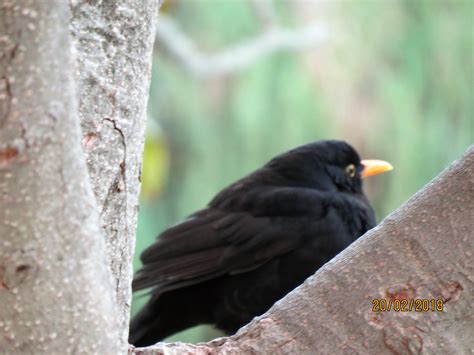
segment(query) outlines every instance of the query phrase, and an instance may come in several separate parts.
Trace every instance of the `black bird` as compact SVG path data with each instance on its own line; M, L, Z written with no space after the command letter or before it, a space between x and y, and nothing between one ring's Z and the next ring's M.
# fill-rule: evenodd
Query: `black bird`
M140 255L144 266L138 272L133 282L134 291L151 288L151 298L131 322L129 343L139 346L151 345L176 332L198 324L212 324L228 334L234 333L253 318L266 312L272 305L314 273L319 268L368 230L375 226L375 214L362 189L362 177L378 174L393 169L389 163L375 160L361 160L355 150L345 142L332 140L316 142L301 146L276 157L259 169L222 190L206 207L166 230Z

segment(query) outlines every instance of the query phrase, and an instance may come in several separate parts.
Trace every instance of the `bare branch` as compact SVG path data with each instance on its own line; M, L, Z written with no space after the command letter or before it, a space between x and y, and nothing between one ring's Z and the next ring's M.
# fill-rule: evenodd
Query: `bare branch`
M345 354L349 353L400 354L416 353L463 354L473 353L472 330L474 326L474 281L473 234L474 208L474 144L463 156L377 226L328 263L302 285L278 302L264 315L255 319L233 336L195 345L178 343L170 344L159 343L155 346L129 350L135 354L189 353L198 354L232 354L251 353L286 354ZM443 311L433 310L430 302L429 311L421 311L407 304L404 312L394 310L376 313L372 300L389 300L443 300Z
M91 181L98 204L103 229L105 233L108 254L113 275L120 325L122 349L126 349L128 342L128 328L131 299L132 261L134 249L140 184L139 180L142 157L147 102L150 81L151 63L158 0L134 1L129 2L73 0L71 4L73 13L72 32L76 42L79 71L78 86L79 90L79 112L83 133L83 140Z
M0 134L0 352L4 354L118 354L119 337L111 277L107 264L104 239L82 149L73 78L73 64L68 29L70 15L67 2L54 0L28 0L16 1L0 0Z
M299 29L291 30L286 30L275 27L250 40L246 41L215 54L205 54L196 48L194 42L181 31L171 19L161 16L158 21L156 35L156 43L189 72L202 79L207 79L240 71L266 55L279 51L297 51L315 48L321 45L327 36L326 28L320 24L316 24Z

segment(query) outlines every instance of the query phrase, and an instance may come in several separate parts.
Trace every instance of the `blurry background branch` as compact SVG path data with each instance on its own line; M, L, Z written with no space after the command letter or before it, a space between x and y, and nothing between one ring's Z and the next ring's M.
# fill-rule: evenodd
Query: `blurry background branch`
M309 25L298 29L288 30L280 28L276 22L274 12L269 1L253 1L256 14L266 30L261 34L252 39L244 41L214 54L208 54L201 52L191 38L182 32L173 20L165 16L159 17L157 28L155 45L162 49L189 72L197 77L206 79L237 72L249 66L262 57L278 51L298 51L317 47L327 38L327 32L325 26L318 24Z

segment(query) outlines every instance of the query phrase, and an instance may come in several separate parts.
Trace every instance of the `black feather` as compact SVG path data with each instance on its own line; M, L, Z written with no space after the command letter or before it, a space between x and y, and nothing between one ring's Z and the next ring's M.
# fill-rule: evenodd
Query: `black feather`
M338 141L324 141L309 144L292 150L273 159L262 168L243 178L222 191L202 210L164 231L141 256L143 267L138 272L133 282L134 291L151 288L151 299L132 321L130 332L130 343L139 346L150 345L173 333L196 324L210 323L231 334L255 316L262 314L275 302L298 285L325 263L375 224L374 212L363 193L360 176L348 177L343 169L350 164L360 167L359 155L348 144Z

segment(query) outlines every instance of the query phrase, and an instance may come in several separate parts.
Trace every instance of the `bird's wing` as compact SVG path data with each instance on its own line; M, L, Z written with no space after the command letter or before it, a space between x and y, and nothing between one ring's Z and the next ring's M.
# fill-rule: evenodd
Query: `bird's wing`
M177 288L197 283L225 274L233 274L247 271L256 268L273 257L280 255L293 249L299 244L298 235L289 228L284 230L274 218L264 217L255 217L247 213L239 212L229 213L210 208L201 211L179 224L172 227L164 232L153 245L143 252L142 257L143 267L138 273L133 282L133 290L138 290L150 287Z
M324 200L321 195L310 189L268 188L260 188L255 191L247 191L242 194L234 194L230 197L212 202L209 207L192 215L187 219L163 232L154 244L144 251L141 256L143 267L137 274L133 282L134 291L154 287L161 292L194 284L225 274L236 274L254 269L266 262L299 246L301 242L301 227L304 223L294 223L297 219L309 218L313 221L323 216L326 210Z

